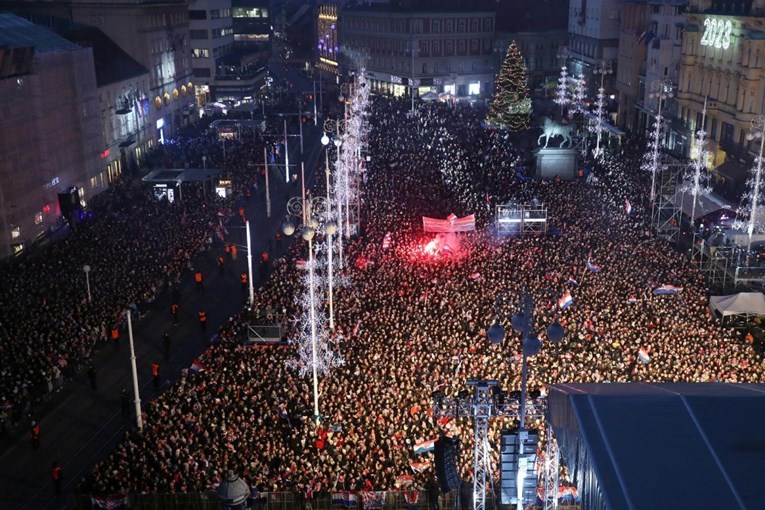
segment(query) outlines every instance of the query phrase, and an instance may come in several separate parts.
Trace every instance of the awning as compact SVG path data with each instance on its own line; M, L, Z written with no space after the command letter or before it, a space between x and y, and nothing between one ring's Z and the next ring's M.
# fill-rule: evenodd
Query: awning
M130 146L136 143L134 139L129 139L122 142L120 142L119 147L121 148L125 148Z
M167 183L190 182L197 182L208 181L220 175L221 170L212 168L190 168L188 169L164 169L154 170L142 178L142 182L153 183Z
M726 179L736 183L744 182L747 178L750 170L745 165L734 159L725 159L727 160L714 169L715 172Z
M677 191L670 201L673 205L681 208L683 214L690 218L692 211L694 215L694 221L701 217L705 216L721 209L726 209L735 212L736 208L729 202L713 193L706 195L697 195L695 211L693 205L693 195L688 191ZM689 184L686 182L678 186L677 189L681 190Z

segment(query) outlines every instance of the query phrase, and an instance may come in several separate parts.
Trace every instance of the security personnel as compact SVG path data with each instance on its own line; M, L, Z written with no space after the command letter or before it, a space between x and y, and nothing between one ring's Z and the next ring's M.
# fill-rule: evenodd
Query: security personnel
M111 330L111 338L116 346L118 345L119 331L117 325L114 325Z
M206 332L207 323L207 319L206 312L202 310L201 309L198 313L198 317L201 329Z
M154 361L151 366L151 371L153 379L155 390L159 390L160 380L160 365L155 361Z
M240 277L242 293L243 294L247 293L248 283L248 273L244 271L240 274Z
M231 252L231 247L230 243L226 243L225 245L225 249L224 249L226 254L230 254Z
M205 290L203 282L203 276L201 271L197 271L194 276L195 282L196 282L198 291L203 291Z
M237 260L238 249L237 249L236 245L232 244L231 247L231 256L233 261Z
M51 470L51 478L54 484L55 495L59 496L61 493L62 469L59 464L58 461L54 461Z
M276 246L276 250L280 252L281 252L282 248L282 237L281 232L277 231L275 235Z
M218 265L219 269L219 275L223 277L224 271L224 266L225 260L223 256L219 256L217 260Z
M178 325L178 318L179 306L176 302L171 305L171 312L173 319L174 325Z

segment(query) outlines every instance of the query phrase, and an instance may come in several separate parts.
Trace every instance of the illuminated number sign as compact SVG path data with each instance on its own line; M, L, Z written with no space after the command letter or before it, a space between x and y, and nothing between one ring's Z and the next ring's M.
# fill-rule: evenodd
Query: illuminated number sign
M701 46L710 46L717 48L728 49L730 45L731 41L732 24L730 20L725 20L713 18L705 18L704 23L705 29L700 42Z

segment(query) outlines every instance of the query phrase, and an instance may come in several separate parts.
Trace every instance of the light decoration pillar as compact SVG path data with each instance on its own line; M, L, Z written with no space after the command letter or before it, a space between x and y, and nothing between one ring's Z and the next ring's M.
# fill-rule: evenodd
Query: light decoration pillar
M645 154L643 160L642 169L651 172L652 176L650 194L650 201L653 207L656 196L656 177L663 169L663 165L660 160L660 151L662 144L663 136L663 126L662 109L663 101L673 96L672 82L669 80L655 80L651 85L651 92L648 97L652 99L657 99L657 113Z
M600 86L598 90L596 108L594 113L596 118L589 125L590 130L596 133L596 147L592 153L596 159L602 156L601 142L604 129L604 118L606 111L604 81L605 75L613 73L612 65L610 61L602 61L598 67L594 69L593 73L600 75Z
M575 113L583 113L586 111L586 107L585 103L587 99L586 89L587 83L583 74L579 74L575 79L575 84L571 102L572 108Z
M556 88L556 94L553 101L561 107L561 114L562 116L564 107L570 104L572 99L571 96L571 92L569 86L569 74L566 66L565 65L561 67L560 77L558 79L558 84Z
M707 146L707 133L705 130L705 123L707 102L705 97L701 126L697 126L695 141L695 149L692 149L692 158L689 170L685 176L685 182L680 186L680 191L685 192L689 192L693 198L690 220L693 226L695 219L695 213L697 202L699 196L706 196L710 194L712 190L709 184L709 174L707 168L707 161L709 153Z
M737 219L734 225L739 228L745 227L748 237L747 247L751 250L752 237L755 232L761 230L762 225L757 215L765 205L765 197L763 197L762 167L763 155L763 149L765 145L765 116L759 115L751 119L751 127L750 131L747 135L747 140L759 140L759 146L758 155L755 160L753 168L750 171L750 177L747 183L747 188L742 198L742 204L738 210Z

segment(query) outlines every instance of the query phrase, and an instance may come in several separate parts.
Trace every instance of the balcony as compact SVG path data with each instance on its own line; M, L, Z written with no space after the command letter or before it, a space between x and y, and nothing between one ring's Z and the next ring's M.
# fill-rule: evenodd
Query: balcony
M125 98L117 101L117 107L115 113L118 115L126 115L132 113L132 105L129 99Z

